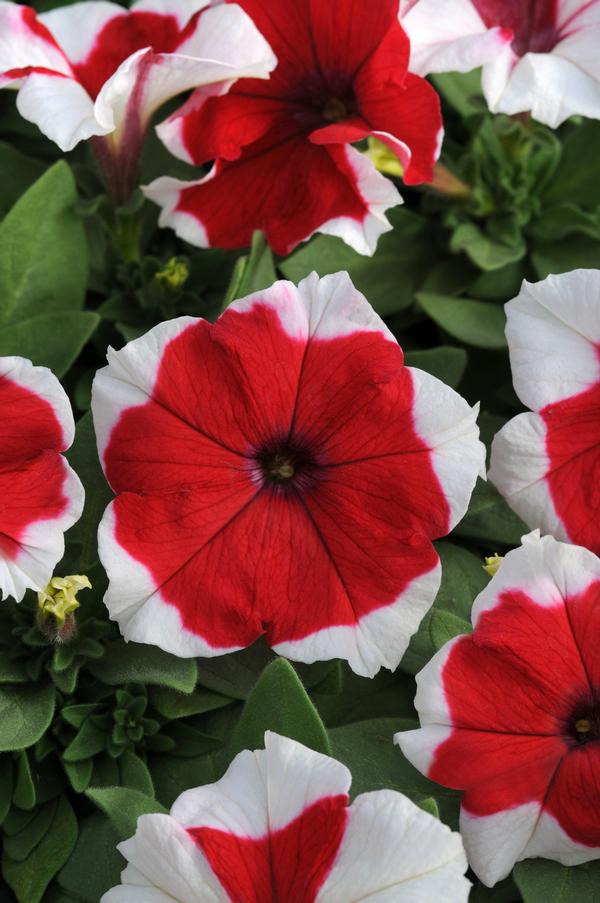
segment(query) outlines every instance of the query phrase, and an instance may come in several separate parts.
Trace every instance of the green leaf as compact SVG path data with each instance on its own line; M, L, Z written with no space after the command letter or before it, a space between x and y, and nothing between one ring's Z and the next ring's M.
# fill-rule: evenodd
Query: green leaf
M40 842L49 829L56 814L58 799L36 808L33 817L22 830L12 835L5 837L3 844L3 851L11 858L17 861L22 861L26 859Z
M419 726L415 719L376 718L345 725L331 729L330 736L333 756L347 766L352 774L352 797L364 792L388 788L402 792L418 804L427 799L434 797L438 804L442 820L453 827L457 827L460 802L460 794L431 782L412 766L393 742L393 735L402 730L410 730Z
M41 176L46 168L44 164L19 152L12 146L2 141L0 145L0 170L3 176L0 188L0 216L4 216L7 212L32 183Z
M419 293L417 297L418 303L428 316L450 335L466 343L480 348L493 349L505 348L507 343L504 332L506 319L502 305L429 293Z
M513 872L514 879L523 896L524 903L586 903L598 903L598 890L600 886L600 862L596 861L573 867L566 867L552 861L541 859L534 859L517 863Z
M0 683L27 683L29 679L27 673L25 665L22 661L11 658L8 650L0 650Z
M600 169L598 159L597 148L600 141L600 122L593 120L586 120L573 128L563 142L561 161L554 178L550 181L542 199L546 205L566 201L588 207L600 204Z
M78 840L72 854L58 876L58 881L61 888L85 903L98 903L104 893L120 883L120 874L126 863L116 848L120 838L108 819L99 813L95 813L82 821Z
M480 112L485 109L486 105L481 92L481 69L476 69L466 73L451 72L440 74L432 74L431 79L435 87L445 101L451 105L463 118Z
M370 258L355 252L340 239L328 236L318 236L282 262L279 267L286 277L296 283L314 271L322 276L344 270L348 272L356 288L363 293L378 313L383 316L405 309L413 304L415 294L426 275L431 264L431 239L424 219L408 210L395 209L387 214L395 229L381 236L374 256Z
M90 720L86 720L82 725L75 737L63 752L63 760L66 762L78 762L91 758L104 750L106 746L106 738L105 733L93 724Z
M418 805L422 809L434 817L439 818L439 809L436 799L432 797L421 800Z
M466 516L462 520L454 530L454 535L469 537L478 541L480 545L484 542L514 547L520 545L521 537L530 531L520 518L511 510L505 500L491 484L478 479ZM490 546L490 555L497 550Z
M233 733L231 757L243 749L253 750L264 747L264 732L269 730L298 741L317 751L330 754L330 747L326 730L316 710L292 666L284 659L277 659L266 668L246 702L240 719Z
M0 331L0 356L20 355L31 359L34 364L48 367L59 377L63 376L70 368L93 333L100 322L99 315L89 311L58 311L54 313L44 313L3 325Z
M64 161L60 161L47 171L18 201L0 225L0 321L22 321L43 310L48 314L59 311L76 310L82 306L87 284L87 247L84 228L73 209L76 198L75 183L69 167Z
M20 903L40 903L51 880L62 867L70 855L77 840L78 831L77 820L69 803L65 797L60 797L56 805L52 821L46 832L27 858L22 861L14 860L4 853L2 863L3 876L15 893Z
M507 244L496 238L491 238L473 223L463 223L455 229L450 242L450 249L455 253L462 251L481 269L487 271L499 270L523 258L527 250L525 242L521 239L513 244Z
M163 727L163 733L174 741L175 745L172 750L171 755L178 757L190 757L195 758L218 748L220 744L218 739L194 728L187 724L179 722L174 722Z
M78 793L82 793L87 788L91 782L94 765L93 759L76 762L68 762L63 760L63 767L69 781L74 790Z
M532 252L531 257L538 278L542 279L551 274L559 274L579 268L597 268L600 251L600 243L597 239L593 239L585 236L572 236L558 242L539 244Z
M164 814L167 810L154 798L135 789L123 787L107 787L105 788L88 788L85 795L93 802L107 815L116 831L120 841L127 839L135 834L138 818L143 814L159 812Z
M14 767L12 756L8 754L0 755L0 825L2 825L9 811L12 802L13 790Z
M99 460L93 423L91 414L87 413L77 422L74 443L67 455L69 462L80 478L86 491L85 505L82 517L69 533L69 540L81 543L79 569L85 573L98 561L97 540L97 529L102 516L113 495L102 471Z
M448 541L436 543L436 548L440 557L442 568L442 581L432 609L425 615L417 632L412 638L408 649L401 663L401 668L412 674L417 673L444 643L455 635L471 632L470 617L474 599L488 583L489 579L482 567L484 559L457 545Z
M154 797L154 786L150 772L145 762L137 755L133 751L127 750L118 759L121 781L120 782L122 786L137 790L146 795Z
M465 371L467 363L467 354L465 349L446 346L424 350L410 351L405 352L405 364L409 366L419 368L435 376L446 384L454 388L458 385Z
M270 287L278 279L271 250L265 239L264 234L258 231L253 235L250 253L247 257L239 258L236 264L230 285L227 292L223 307L227 307L233 300Z
M0 690L0 751L7 751L24 749L36 743L49 727L54 713L55 701L55 691L51 685L40 687L33 685L23 686L1 685Z
M178 796L183 792L191 788L214 782L219 776L214 757L210 755L205 755L195 758L176 758L169 755L153 755L150 760L150 768L156 790L156 797L163 805L170 807Z
M131 682L164 686L189 694L194 690L197 678L196 660L179 658L156 647L117 640L107 645L104 657L89 664L89 671L98 679L112 686Z
M221 708L230 704L232 700L226 696L203 689L199 689L189 695L166 688L158 687L150 690L149 697L153 706L160 715L171 720L192 716Z
M19 755L17 766L17 771L13 796L13 804L18 808L25 810L31 810L35 806L36 798L36 793L34 781L27 752L23 751Z
M199 659L197 663L198 667L198 681L200 685L214 692L234 699L245 700L252 691L258 679L268 664L277 658L274 652L268 647L263 639L260 639L251 646L238 652L210 659ZM321 681L336 665L331 662L318 662L311 665L296 664L295 669L305 688L310 688Z

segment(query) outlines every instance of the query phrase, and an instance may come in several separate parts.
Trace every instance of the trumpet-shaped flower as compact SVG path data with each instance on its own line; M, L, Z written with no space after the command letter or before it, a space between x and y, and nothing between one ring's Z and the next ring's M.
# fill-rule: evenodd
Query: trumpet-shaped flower
M554 128L574 114L600 119L600 58L598 54L600 39L600 2L596 0L453 0L450 15L447 0L401 0L401 21L411 40L411 69L422 75L435 72L466 71L483 65L482 87L490 109L494 112L510 114L530 112L534 118Z
M534 534L524 537L522 547L508 554L493 579L476 600L473 609L473 633L455 638L443 647L417 676L416 705L422 726L417 730L397 734L395 739L408 759L432 780L463 791L460 826L471 867L488 887L509 874L516 861L539 856L573 866L600 857L600 657L598 647L600 620L600 559L588 550Z
M349 807L348 792L352 778L346 766L297 742L267 731L264 750L239 752L221 781L184 792L175 802L169 815L153 814L140 816L135 836L118 846L128 864L122 875L122 884L103 895L101 903L265 903L357 903L367 898L374 903L443 900L447 903L466 903L471 885L464 876L466 861L460 836L396 791L382 790L361 794Z
M210 0L139 0L128 10L107 0L89 0L68 5L37 16L30 7L0 1L0 86L18 88L18 111L67 152L83 139L94 138L93 146L112 196L118 201L126 200L133 186L144 134L152 114L168 99L199 85L211 94L225 91L240 76L266 77L276 62L271 51L246 14L236 4L211 4Z
M33 366L30 361L17 357L0 357L0 596L12 596L19 602L28 588L43 592L49 582L55 566L64 554L64 533L79 517L83 508L84 492L80 481L60 453L71 445L74 435L74 423L70 404L56 377L46 368Z
M372 254L380 234L391 228L384 211L402 201L394 185L379 174L369 159L349 145L373 134L389 145L401 162L407 185L430 181L441 143L442 125L437 95L424 80L408 72L409 43L398 21L398 0L277 0L239 0L278 55L278 65L268 83L243 78L226 97L211 97L200 91L157 131L171 152L194 165L216 161L207 176L194 183L166 177L154 181L145 193L162 207L161 224L171 226L182 237L195 245L232 248L249 245L254 230L262 229L275 252L285 254L317 231L339 236L362 254Z
M394 669L438 590L441 567L431 540L447 534L464 514L484 456L476 424L476 413L458 394L427 373L403 366L403 353L390 332L344 273L318 279L314 274L298 286L283 282L232 304L214 325L188 316L163 323L117 352L109 350L109 366L96 375L92 403L102 465L116 496L100 526L100 556L111 580L105 602L127 639L153 644L181 656L214 656L248 646L263 634L277 652L305 662L341 657L358 673L372 676L382 665Z
M508 339L514 386L521 401L534 411L521 414L509 421L493 439L489 476L511 506L531 528L538 528L559 538L583 545L600 555L600 533L598 529L600 514L600 270L577 270L533 284L525 283L518 297L506 305Z

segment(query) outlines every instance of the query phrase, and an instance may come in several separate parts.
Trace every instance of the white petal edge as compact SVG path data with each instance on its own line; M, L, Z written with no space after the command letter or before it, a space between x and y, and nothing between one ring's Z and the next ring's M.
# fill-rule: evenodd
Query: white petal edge
M80 517L83 510L85 495L84 489L77 475L62 457L65 478L62 490L67 499L67 506L60 516L51 519L39 520L28 526L19 539L20 549L15 559L3 558L0 554L0 597L13 596L19 603L28 589L43 591L52 577L56 564L63 558L65 547L64 534Z
M272 647L278 654L307 664L337 658L345 659L355 674L365 677L374 677L383 666L393 671L397 668L409 644L410 639L417 630L422 619L433 603L441 581L441 565L439 561L434 568L412 581L399 597L389 605L374 610L357 621L356 626L336 626L323 629L302 639L277 644Z
M471 885L465 876L467 861L461 837L433 816L425 812L400 793L386 789L359 795L349 810L349 822L334 866L317 896L317 903L358 903L367 899L376 903L429 903L434 900L442 900L446 903L466 903Z
M597 349L600 344L600 323L599 308L600 288L600 270L580 269L558 275L551 275L537 283L524 282L519 295L505 306L507 317L506 331L515 390L523 403L534 411L539 411L547 405L583 392L600 381L600 356Z
M546 426L539 414L526 412L508 421L494 437L492 442L490 466L488 477L512 508L530 528L539 528L544 533L550 533L560 540L569 540L563 524L556 511L546 478L550 467L546 449Z
M351 774L345 766L333 758L314 751L300 743L267 730L264 750L242 751L233 760L224 776L216 783L186 791L178 797L171 810L171 816L184 827L208 827L255 839L263 837L269 832L284 828L320 799L348 794L351 782Z
M124 640L153 645L182 658L197 657L211 657L238 651L242 646L216 647L210 645L201 637L186 629L176 606L167 602L163 597L150 570L130 555L119 543L116 536L114 502L107 507L99 526L98 533L99 557L110 581L104 599L110 618L118 623Z
M413 416L416 431L430 450L433 468L440 482L450 509L449 531L453 529L466 513L478 475L485 479L486 448L479 438L479 428L477 424L479 405L471 407L461 395L434 376L417 368L409 367L414 389Z

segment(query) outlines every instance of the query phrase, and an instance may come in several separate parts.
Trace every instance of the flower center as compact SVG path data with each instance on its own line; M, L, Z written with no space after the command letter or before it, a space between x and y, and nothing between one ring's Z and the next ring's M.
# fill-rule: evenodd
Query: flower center
M258 475L263 483L274 489L286 491L290 489L303 489L308 487L314 480L316 465L308 449L299 443L284 441L276 441L265 444L255 455L255 460L258 467Z
M341 98L333 97L327 101L322 111L323 118L326 122L333 123L338 123L347 119L349 115L349 110L347 105Z
M570 734L577 742L580 745L600 740L600 706L596 705L584 706L576 710L572 716Z

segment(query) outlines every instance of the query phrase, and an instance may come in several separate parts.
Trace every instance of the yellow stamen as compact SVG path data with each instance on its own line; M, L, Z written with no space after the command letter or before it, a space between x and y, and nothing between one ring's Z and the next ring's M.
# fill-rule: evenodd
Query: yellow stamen
M496 552L493 556L485 557L485 565L482 566L485 571L492 577L495 575L500 567L503 560L503 556L499 556Z

